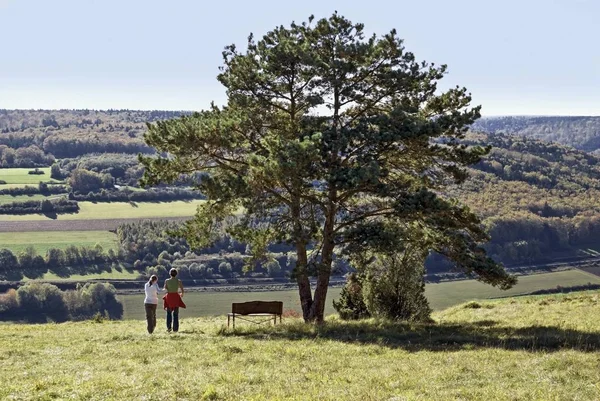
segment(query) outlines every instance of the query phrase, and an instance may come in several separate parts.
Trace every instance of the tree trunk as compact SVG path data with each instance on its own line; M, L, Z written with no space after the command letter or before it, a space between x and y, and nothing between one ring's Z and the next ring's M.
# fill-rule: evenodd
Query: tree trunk
M333 235L336 209L331 201L330 203L324 229L323 244L321 258L321 262L318 271L317 284L315 289L314 298L310 314L310 320L318 323L322 323L324 319L324 312L326 299L331 272L331 268L333 257L333 253L335 245ZM330 200L335 196L334 190L330 190Z
M297 255L296 270L296 276L303 315L305 322L311 321L310 315L313 302L309 279L306 271L308 262L307 257L306 245L302 243L297 243L296 246Z

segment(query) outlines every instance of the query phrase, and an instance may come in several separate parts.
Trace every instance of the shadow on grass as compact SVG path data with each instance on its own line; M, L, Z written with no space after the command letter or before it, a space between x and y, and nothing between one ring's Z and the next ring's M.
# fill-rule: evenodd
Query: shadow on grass
M495 348L536 352L541 351L551 352L567 349L589 352L600 350L600 333L574 330L551 326L510 327L497 325L496 321L488 320L471 323L446 323L432 324L402 323L369 320L354 322L328 322L320 326L298 323L267 327L254 327L248 326L238 327L235 331L223 328L218 335L244 337L260 340L324 340L358 344L370 344L403 349L411 352L424 351L455 351L482 348Z
M46 217L50 219L55 220L59 217L58 216L56 212L43 212L42 214Z

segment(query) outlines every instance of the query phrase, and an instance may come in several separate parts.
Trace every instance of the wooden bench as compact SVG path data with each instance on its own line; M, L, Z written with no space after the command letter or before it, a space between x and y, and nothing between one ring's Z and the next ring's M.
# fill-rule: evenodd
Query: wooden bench
M232 312L227 314L228 320L228 328L230 324L230 318L233 322L233 328L235 328L236 317L239 319L257 324L270 323L272 320L275 325L277 322L277 317L279 317L279 322L281 323L283 308L283 302L277 301L249 301L251 302L237 303L232 303Z

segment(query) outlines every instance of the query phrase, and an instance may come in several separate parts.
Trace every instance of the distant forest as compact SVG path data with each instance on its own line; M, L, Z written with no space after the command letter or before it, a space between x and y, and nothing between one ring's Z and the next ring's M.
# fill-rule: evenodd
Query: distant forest
M555 142L589 152L600 153L600 117L580 117L576 116L572 117L537 117L515 116L482 118L473 125L472 129L476 131L482 131L488 133L502 133L523 136L534 139Z
M494 258L507 264L519 264L548 260L558 256L571 255L600 242L600 117L505 117L480 119L464 141L468 144L491 144L494 148L485 159L470 169L471 177L466 184L443 195L456 197L482 216L491 236L487 249ZM201 176L182 177L176 188L159 188L144 192L126 189L137 186L143 171L137 160L136 154L154 152L143 141L146 123L181 116L186 112L114 110L102 111L78 110L35 111L0 110L0 167L51 168L51 178L62 183L10 189L0 185L0 194L6 195L63 193L69 201L24 204L17 202L5 205L0 213L38 213L42 210L60 213L63 209L76 208L76 202L88 200L98 202L169 200L201 198L191 187ZM67 255L54 258L47 255L35 272L77 264L87 264L89 259L104 265L123 261L143 273L163 271L171 265L181 267L189 275L207 278L217 275L227 277L236 272L241 273L246 246L226 237L211 250L191 250L185 242L164 237L159 224L151 230L142 226L122 227L119 231L120 250L110 255L100 250L90 257ZM275 261L259 270L262 274L277 277L291 270L295 262L287 259L287 248L274 249ZM444 271L449 268L435 257L427 264L430 272ZM341 274L348 269L341 259L336 265Z

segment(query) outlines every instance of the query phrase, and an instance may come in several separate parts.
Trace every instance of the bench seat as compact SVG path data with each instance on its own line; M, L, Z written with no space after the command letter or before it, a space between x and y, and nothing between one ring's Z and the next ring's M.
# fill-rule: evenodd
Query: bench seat
M282 320L283 302L277 301L249 301L251 302L237 303L232 303L232 312L227 314L228 320L228 328L231 320L233 323L233 328L235 328L235 324L236 318L242 320L256 324L270 323L272 321L275 325L277 321L278 316L280 324Z

